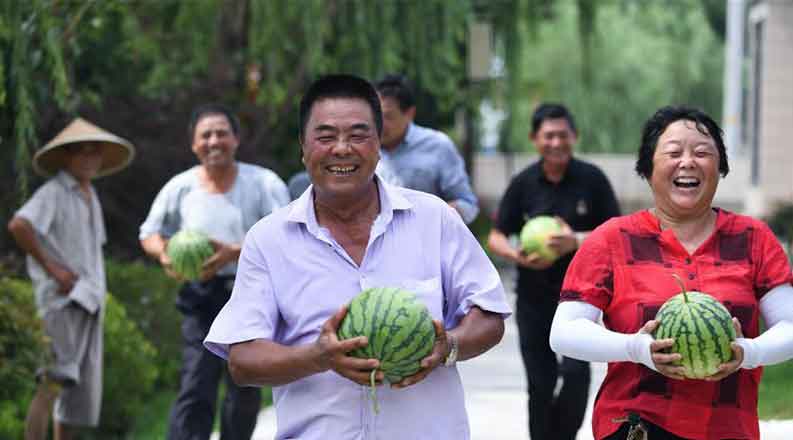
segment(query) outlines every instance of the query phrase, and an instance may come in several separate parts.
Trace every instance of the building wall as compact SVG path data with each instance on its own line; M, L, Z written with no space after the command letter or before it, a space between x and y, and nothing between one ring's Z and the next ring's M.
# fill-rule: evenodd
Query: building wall
M764 2L768 8L765 39L763 43L764 59L760 131L760 144L761 148L760 161L760 183L768 206L780 201L793 202L793 1L775 1Z
M472 175L474 188L480 199L480 205L485 213L490 214L494 212L510 180L513 176L538 159L537 154L478 154L475 159ZM632 154L581 154L576 156L600 167L610 180L624 213L651 207L653 203L652 194L647 183L634 172L636 156ZM740 158L729 158L731 172L720 181L715 198L714 205L736 212L743 213L745 207L744 202L747 196L749 173L748 160ZM789 174L793 174L793 170L789 170Z

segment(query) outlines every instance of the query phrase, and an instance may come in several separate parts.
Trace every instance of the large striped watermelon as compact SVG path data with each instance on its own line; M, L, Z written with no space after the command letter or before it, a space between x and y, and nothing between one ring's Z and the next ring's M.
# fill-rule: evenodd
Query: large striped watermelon
M192 230L181 230L174 235L168 242L166 252L171 261L172 269L186 280L195 280L199 278L203 264L207 259L213 255L214 251L208 236L201 232Z
M350 302L347 313L338 330L338 337L342 340L365 335L368 339L368 345L348 353L352 356L368 359L374 358L380 360L380 369L389 383L396 383L420 370L420 361L431 353L435 339L435 332L431 316L426 306L410 292L398 288L378 287L364 290ZM372 387L374 387L374 370L372 376Z
M735 339L736 334L729 311L715 298L705 293L694 291L686 291L681 279L674 275L681 287L682 292L669 299L662 305L655 318L660 322L653 335L655 339L674 338L674 346L668 351L681 354L682 359L678 364L685 368L684 376L691 379L702 379L716 373L720 364L727 362L732 358L731 342Z

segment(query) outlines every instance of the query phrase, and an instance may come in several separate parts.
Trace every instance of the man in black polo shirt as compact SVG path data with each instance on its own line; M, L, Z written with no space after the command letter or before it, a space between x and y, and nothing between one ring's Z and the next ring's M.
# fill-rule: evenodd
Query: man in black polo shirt
M501 201L496 222L489 235L488 246L494 253L516 263L518 270L516 317L519 333L521 351L529 385L529 430L531 439L574 439L585 415L590 377L589 363L563 357L560 364L549 345L549 334L565 272L578 246L588 233L609 218L620 214L618 203L607 178L601 170L592 164L573 158L572 149L577 139L576 127L572 116L564 106L556 104L541 104L533 115L530 139L538 150L540 160L530 165L512 179ZM556 216L563 225L563 232L551 237L549 243L560 257L554 262L544 260L537 254L525 255L508 240L510 235L518 234L527 220L538 215ZM563 379L563 384L556 397L554 392L559 374Z

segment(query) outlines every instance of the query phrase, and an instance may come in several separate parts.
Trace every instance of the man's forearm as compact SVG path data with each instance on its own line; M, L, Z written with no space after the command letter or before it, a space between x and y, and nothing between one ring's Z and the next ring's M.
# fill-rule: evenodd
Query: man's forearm
M14 217L9 224L8 229L17 244L25 253L30 255L36 261L51 275L51 259L41 247L35 235L35 231L29 221L20 217Z
M294 346L286 346L263 339L254 340L232 345L229 351L228 365L231 376L239 386L275 386L287 384L311 375L328 370L322 367L314 344Z
M474 306L455 329L448 332L457 339L458 345L458 354L457 359L460 361L473 358L487 351L499 343L503 336L504 330L504 325L502 315L483 310L478 307Z
M140 240L141 245L145 253L155 260L159 261L164 250L165 252L166 242L160 234L155 234Z

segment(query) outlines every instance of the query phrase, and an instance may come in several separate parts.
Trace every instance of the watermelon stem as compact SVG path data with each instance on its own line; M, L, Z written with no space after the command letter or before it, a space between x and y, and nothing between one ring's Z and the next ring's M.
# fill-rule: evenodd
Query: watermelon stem
M686 288L683 281L682 280L677 274L673 273L672 275L675 279L679 285L681 289L681 293L683 294L684 299L684 303L688 303L689 301L688 300Z
M374 413L377 414L379 413L379 405L377 400L376 389L375 377L376 375L377 369L373 369L370 375L370 397L373 401L373 405Z

